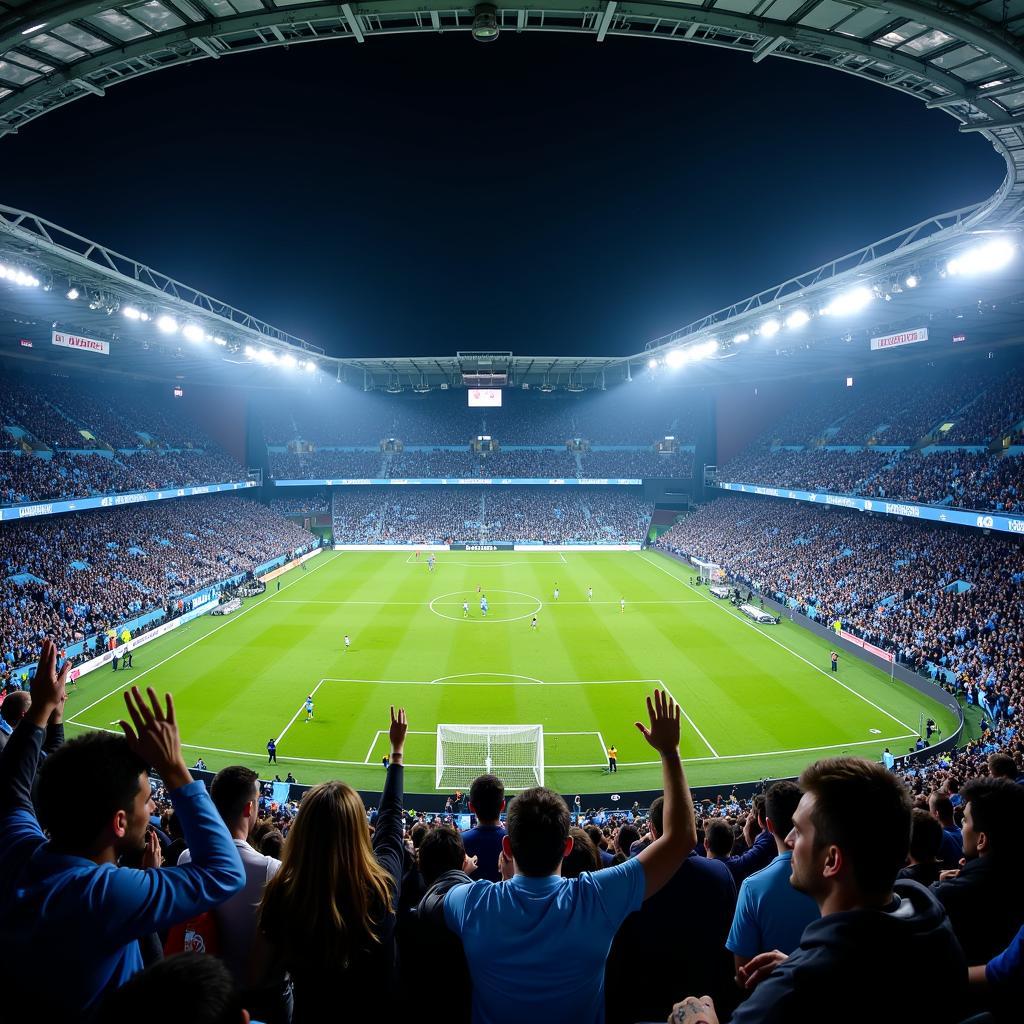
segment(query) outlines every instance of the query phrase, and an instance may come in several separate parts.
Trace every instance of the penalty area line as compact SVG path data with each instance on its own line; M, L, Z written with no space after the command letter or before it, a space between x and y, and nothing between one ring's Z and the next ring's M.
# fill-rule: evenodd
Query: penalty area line
M694 730L713 756L714 759L720 756L715 749L710 743L685 709L682 704L666 686L663 680L658 680L665 692L676 704L679 708L683 716Z

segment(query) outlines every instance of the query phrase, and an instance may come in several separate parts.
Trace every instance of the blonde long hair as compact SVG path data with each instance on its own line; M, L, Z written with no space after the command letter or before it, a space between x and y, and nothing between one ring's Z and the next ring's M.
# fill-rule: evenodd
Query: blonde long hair
M352 955L379 942L378 928L389 912L392 888L396 883L377 861L371 848L364 804L353 789L339 780L316 785L304 797L285 844L281 868L265 888L260 910L260 926L288 964L347 966Z

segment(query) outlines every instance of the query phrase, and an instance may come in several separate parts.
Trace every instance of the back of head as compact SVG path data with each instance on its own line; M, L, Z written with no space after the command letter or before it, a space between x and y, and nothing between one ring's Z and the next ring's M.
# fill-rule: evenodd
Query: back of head
M414 850L418 850L429 832L428 826L422 822L418 822L411 828L410 837Z
M212 781L210 788L211 798L221 817L230 826L234 826L243 818L247 805L253 801L258 801L259 789L258 775L252 770L242 766L229 766L218 772Z
M584 830L586 834L594 845L598 850L603 849L605 845L604 840L604 835L601 829L595 825L587 825Z
M965 819L969 812L971 831L976 835L984 832L987 842L985 853L1003 857L1018 856L1024 837L1024 788L1006 778L983 777L969 781L963 787L961 793L965 808Z
M479 821L490 823L498 821L505 798L504 784L501 779L492 774L484 774L476 778L472 783L469 794L469 802Z
M0 705L0 715L10 726L14 727L28 711L31 704L31 698L29 692L16 690L8 694Z
M705 833L705 842L708 852L715 857L722 858L729 856L734 844L734 837L732 828L727 822L717 819L712 821L707 825Z
M57 847L63 850L77 850L90 848L118 810L131 810L140 785L140 776L147 771L147 763L132 751L123 737L103 732L93 732L69 741L45 759L39 771L36 802L40 821Z
M97 1019L97 1024L136 1024L140 1021L155 1024L236 1024L241 1020L241 1005L235 994L232 976L222 961L216 957L197 953L181 953L160 961L134 976L111 994L104 1003Z
M451 827L445 826L429 831L418 848L418 860L420 871L425 883L429 886L445 872L462 869L465 858L465 850L461 834Z
M565 843L569 833L570 821L568 806L558 794L542 786L522 791L512 802L508 810L507 825L512 852L518 869L523 875L538 877L555 873L563 858Z
M906 864L911 832L911 800L905 785L881 764L854 757L840 757L821 760L807 767L799 779L801 787L814 801L811 816L817 849L833 844L841 850L844 862L850 865L852 879L863 896L870 897L882 896L890 892L898 871Z
M1016 779L1018 774L1016 763L1014 759L1010 754L1003 752L997 752L989 755L988 762L989 775L996 778Z
M279 860L281 859L283 852L285 838L282 832L277 829L270 829L263 836L259 844L259 852L266 856Z
M265 889L260 914L260 926L282 950L289 963L326 966L345 962L352 950L367 948L378 941L376 927L386 914L390 899L390 878L373 856L364 806L357 793L339 780L315 785L304 796L285 843L281 867Z
M664 832L664 796L658 796L652 802L649 811L649 820L651 828L655 838L660 837Z
M949 796L943 793L938 792L934 792L929 795L928 801L929 803L929 810L936 816L939 821L944 823L953 821L954 808Z
M635 826L628 824L623 824L619 830L616 839L616 847L624 854L628 856L631 845L640 839L640 835L639 831Z
M940 822L923 808L915 808L912 813L912 828L909 853L916 863L929 864L937 860L943 839L943 831Z
M572 827L569 834L573 841L573 847L568 856L563 859L562 866L562 876L568 878L574 878L585 872L593 872L601 869L601 859L597 848L586 831L577 827Z
M780 781L772 784L766 793L764 815L767 820L771 822L773 834L783 841L793 828L793 816L803 794L798 784L791 781Z

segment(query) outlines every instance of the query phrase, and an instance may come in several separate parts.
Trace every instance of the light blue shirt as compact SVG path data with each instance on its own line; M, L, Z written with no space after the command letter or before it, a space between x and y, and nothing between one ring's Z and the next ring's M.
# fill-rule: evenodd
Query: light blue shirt
M626 917L641 907L646 883L641 861L632 859L617 866L569 880L556 876L533 878L517 875L506 883L479 881L453 888L445 897L444 910L447 926L461 938L473 981L473 1024L601 1024L604 1018L604 968L614 935Z
M787 850L780 854L766 867L752 874L742 882L731 928L726 943L726 948L736 955L747 958L776 949L790 955L799 945L805 926L821 916L816 904L809 896L794 889L790 883L792 852Z

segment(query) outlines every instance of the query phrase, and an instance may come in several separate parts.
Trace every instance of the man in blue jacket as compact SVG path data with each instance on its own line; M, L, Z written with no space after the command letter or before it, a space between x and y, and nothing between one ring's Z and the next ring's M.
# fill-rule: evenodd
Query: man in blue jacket
M121 721L124 738L101 732L75 739L50 755L41 767L37 791L38 821L30 799L46 727L63 705L68 664L58 674L56 647L46 640L31 686L32 706L0 755L0 947L19 950L18 982L5 993L5 1010L14 1019L77 1021L94 1012L105 995L143 968L138 939L217 906L244 886L245 877L236 848L202 783L193 781L183 759L171 696L163 707L151 688L145 701L136 687L124 695L131 724ZM163 779L193 857L190 866L135 869L117 867L121 855L146 850L149 819L153 811L149 767Z

